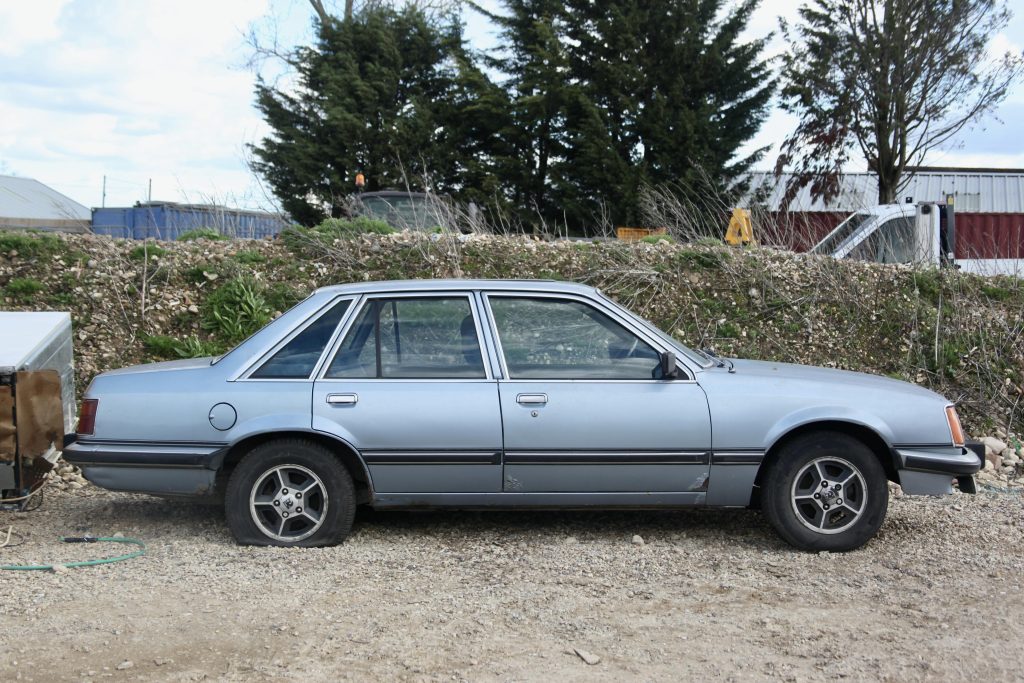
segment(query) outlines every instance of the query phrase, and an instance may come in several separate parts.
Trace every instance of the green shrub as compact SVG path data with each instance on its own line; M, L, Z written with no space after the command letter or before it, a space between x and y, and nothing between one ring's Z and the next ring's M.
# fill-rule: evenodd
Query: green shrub
M6 296L23 303L29 303L35 295L44 289L44 285L40 282L31 278L13 278L8 283L4 289Z
M665 234L659 234L657 235L648 235L640 239L640 241L646 243L651 244L655 244L662 241L671 243L675 242L674 238L669 235Z
M395 229L385 222L362 216L350 219L330 218L311 228L296 226L285 229L281 234L281 238L286 246L293 251L306 253L310 246L319 243L329 243L337 239L350 239L365 234L378 234L383 235L396 233Z
M236 261L243 264L261 264L266 261L266 257L258 251L254 250L242 250L231 256Z
M10 232L0 230L0 254L7 255L14 251L20 257L27 259L49 256L59 253L65 249L64 243L56 236L47 234Z
M684 249L678 252L675 258L679 261L681 266L688 269L695 270L712 270L721 268L728 255L720 251L700 251Z
M181 233L178 237L176 241L193 241L201 239L212 240L225 240L230 239L213 228L198 228Z
M192 358L218 355L224 351L223 346L214 342L202 340L195 336L191 336L181 340L165 335L152 335L143 337L142 341L146 351L157 358L170 359Z
M201 308L202 317L201 324L203 328L212 332L219 341L228 344L236 344L269 322L273 311L265 298L265 287L251 277L241 276L230 280L212 292Z
M284 283L276 283L267 288L264 294L268 307L273 311L286 311L303 299L304 295L290 286Z
M981 290L983 294L991 299L999 301L1005 301L1012 298L1014 295L1014 291L1008 288L992 284L981 284Z
M162 257L168 253L166 249L164 249L154 244L143 244L132 249L129 253L129 258L136 260L142 260L156 256L158 258Z

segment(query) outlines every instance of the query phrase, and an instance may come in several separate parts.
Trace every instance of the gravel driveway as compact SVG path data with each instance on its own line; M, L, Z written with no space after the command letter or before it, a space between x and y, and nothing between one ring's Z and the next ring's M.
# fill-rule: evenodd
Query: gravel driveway
M0 528L13 523L15 547L0 549L0 563L65 561L117 554L126 546L59 544L58 535L122 533L148 542L147 556L112 565L55 572L0 572L0 680L561 680L836 680L1021 680L1024 676L1024 499L1018 494L893 499L882 531L865 549L845 555L803 554L783 546L758 513L748 511L609 513L379 513L360 511L352 539L333 549L240 548L231 541L220 509L86 488L49 493L39 511L0 514Z

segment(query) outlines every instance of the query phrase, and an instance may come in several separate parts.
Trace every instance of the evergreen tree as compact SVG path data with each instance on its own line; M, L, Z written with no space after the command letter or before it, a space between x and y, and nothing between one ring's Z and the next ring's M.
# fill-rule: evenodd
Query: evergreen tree
M288 212L299 222L314 223L329 215L340 216L346 207L345 197L354 191L355 174L362 171L369 191L421 182L440 192L459 187L466 131L451 127L458 114L457 92L485 88L478 74L464 68L461 27L456 20L438 26L412 5L399 10L385 6L368 8L347 20L328 19L320 24L316 45L296 50L297 85L288 91L257 83L257 104L274 132L254 148L254 168L264 176Z
M758 0L747 0L729 8L724 0L568 0L559 4L536 0L506 0L502 23L508 57L497 64L508 76L517 135L547 152L543 166L538 155L523 154L528 162L520 176L509 176L517 186L516 196L538 197L537 187L547 187L546 216L568 220L571 228L592 225L600 218L621 226L640 223L639 188L646 183L672 184L691 192L701 192L710 179L716 191L734 182L763 154L763 150L739 158L736 151L752 138L764 120L774 86L763 52L764 40L740 41Z
M500 27L502 44L499 56L489 60L489 66L507 75L503 85L508 97L508 117L500 134L505 154L496 166L506 187L506 196L513 207L517 207L526 220L553 220L560 212L552 187L552 164L564 154L562 134L569 90L566 55L558 33L565 4L555 0L506 0L503 14L484 13Z

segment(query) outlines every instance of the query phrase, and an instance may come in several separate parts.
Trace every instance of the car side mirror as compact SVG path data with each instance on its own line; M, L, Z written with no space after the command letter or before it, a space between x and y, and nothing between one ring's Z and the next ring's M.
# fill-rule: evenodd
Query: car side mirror
M661 379L673 379L677 378L679 374L676 365L676 358L674 353L670 352L663 352L660 356Z

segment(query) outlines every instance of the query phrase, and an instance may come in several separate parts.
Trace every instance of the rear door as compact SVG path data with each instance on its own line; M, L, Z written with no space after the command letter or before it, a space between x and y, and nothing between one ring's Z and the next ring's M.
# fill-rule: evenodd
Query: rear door
M660 379L660 352L655 339L643 338L612 310L604 310L588 299L566 295L493 293L486 297L503 360L505 377L499 383L505 450L503 491L561 493L637 492L693 493L693 502L701 501L708 477L711 440L709 411L705 393L685 372L677 379Z
M480 318L476 299L469 291L439 294L391 294L365 297L313 389L313 428L345 439L360 452L368 466L376 493L500 492L502 439L496 380L491 377L480 340Z

